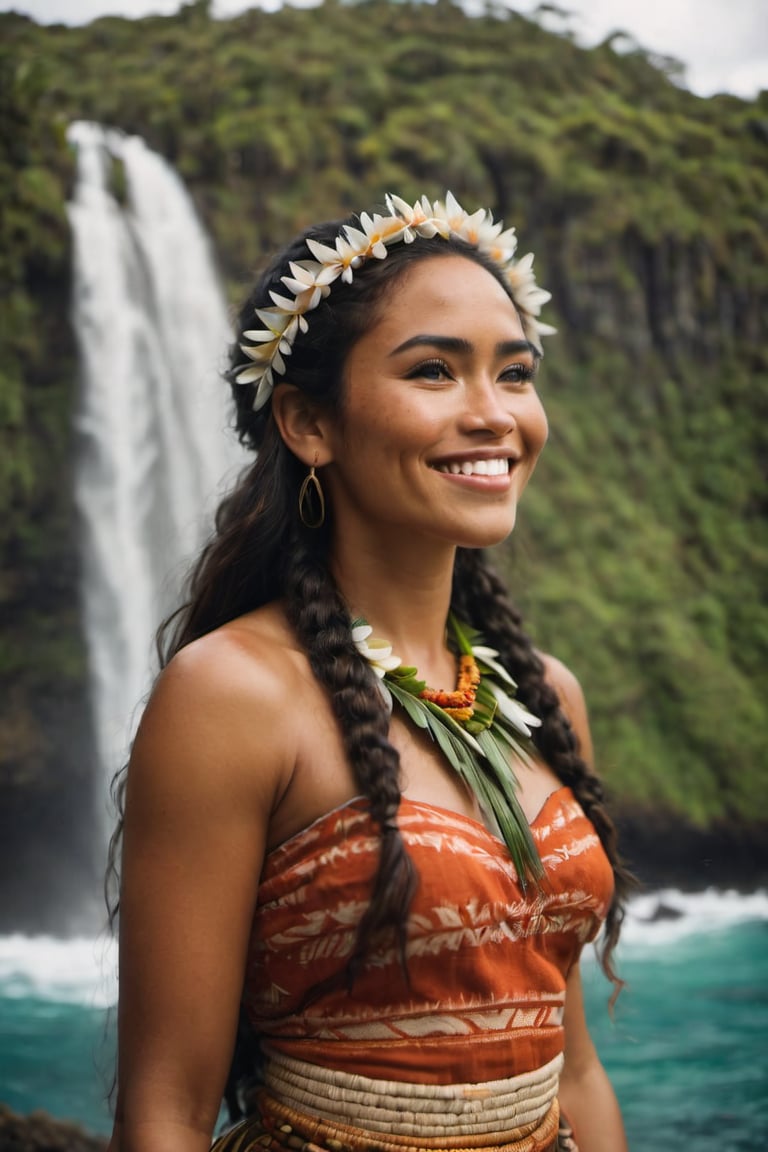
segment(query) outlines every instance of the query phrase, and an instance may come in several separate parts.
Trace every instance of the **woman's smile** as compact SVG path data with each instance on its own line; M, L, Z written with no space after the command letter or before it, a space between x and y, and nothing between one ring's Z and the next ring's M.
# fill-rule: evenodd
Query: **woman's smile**
M430 464L433 469L452 478L462 480L483 481L482 488L492 487L496 490L506 490L509 484L509 478L511 469L509 456L481 456L479 457L459 457ZM495 482L491 486L490 481Z

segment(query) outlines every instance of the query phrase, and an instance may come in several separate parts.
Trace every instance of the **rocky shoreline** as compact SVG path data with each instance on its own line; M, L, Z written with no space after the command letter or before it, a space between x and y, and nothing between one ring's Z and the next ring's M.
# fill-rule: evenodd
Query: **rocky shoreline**
M19 1115L0 1102L0 1152L106 1152L107 1139L91 1134L78 1125L55 1119L42 1111L36 1111L26 1116Z

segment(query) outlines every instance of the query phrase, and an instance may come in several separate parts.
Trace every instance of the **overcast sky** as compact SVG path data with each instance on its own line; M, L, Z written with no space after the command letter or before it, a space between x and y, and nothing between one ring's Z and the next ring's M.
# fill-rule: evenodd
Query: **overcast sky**
M618 28L632 34L644 48L677 58L685 64L687 85L702 96L725 90L750 98L768 87L768 0L560 0L559 7L571 13L570 25L580 42L592 44ZM85 23L107 13L135 17L152 13L171 14L179 8L179 0L0 0L0 10L17 9L42 22ZM214 14L224 17L255 5L252 0L214 0ZM540 0L509 0L509 6L521 12L533 11ZM276 0L263 0L262 7L278 7ZM300 0L309 6L313 0Z

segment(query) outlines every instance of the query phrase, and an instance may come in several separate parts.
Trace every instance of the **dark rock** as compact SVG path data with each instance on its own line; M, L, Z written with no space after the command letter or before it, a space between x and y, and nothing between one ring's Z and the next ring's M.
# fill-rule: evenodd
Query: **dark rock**
M763 822L748 825L743 823L720 823L708 828L701 828L688 823L680 816L663 812L643 812L624 809L617 813L620 850L645 891L673 887L690 892L713 888L750 892L768 885L768 826Z
M12 1112L5 1104L0 1104L0 1152L106 1152L107 1139L90 1134L77 1125L55 1119L40 1110L25 1116Z
M649 923L654 923L662 921L673 921L681 919L684 915L683 911L670 905L666 904L662 901L659 901L650 916L644 918L644 922Z

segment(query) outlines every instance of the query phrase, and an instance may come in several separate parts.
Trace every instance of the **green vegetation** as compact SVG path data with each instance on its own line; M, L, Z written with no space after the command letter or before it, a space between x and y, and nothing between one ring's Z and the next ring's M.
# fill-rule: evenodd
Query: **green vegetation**
M211 21L205 2L190 3L175 18L101 19L84 28L45 27L13 14L0 16L0 269L3 285L0 460L0 612L9 625L0 654L4 704L0 719L0 789L21 769L8 752L11 731L28 732L17 757L38 755L40 742L27 722L51 682L81 684L67 478L75 356L67 326L69 261L65 205L73 170L63 134L70 119L94 119L141 135L179 168L212 235L233 300L265 253L310 220L372 205L389 189L407 197L453 190L466 206L485 205L519 229L523 251L535 250L539 280L555 294L547 316L561 331L548 345L541 386L551 420L551 442L526 501L514 541L501 558L538 640L574 667L590 700L599 761L616 794L629 806L683 813L703 827L721 819L755 822L768 812L766 685L768 681L768 480L768 347L762 323L768 296L768 92L752 103L726 96L703 100L676 86L674 63L654 60L638 48L620 56L609 42L587 51L502 8L471 19L448 0L429 5L380 0L354 5L328 0L320 10L251 11L228 21Z
M0 314L0 507L0 679L0 780L44 782L49 770L52 734L43 719L57 699L71 709L73 698L82 697L83 664L76 595L76 566L72 538L70 413L76 376L75 346L68 321L70 243L66 215L66 179L71 167L64 140L64 123L51 115L47 100L47 67L37 52L24 57L5 44L0 50L0 283L3 287Z

